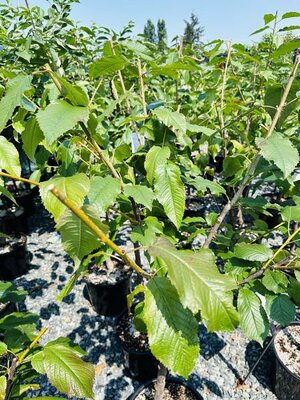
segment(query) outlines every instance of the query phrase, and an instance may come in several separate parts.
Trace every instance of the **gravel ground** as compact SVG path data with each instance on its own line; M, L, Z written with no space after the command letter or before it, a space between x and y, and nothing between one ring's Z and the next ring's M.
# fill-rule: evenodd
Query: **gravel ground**
M29 291L25 304L21 305L21 311L37 312L40 316L40 327L50 327L43 340L47 341L52 340L60 336L67 336L83 347L87 351L89 360L93 362L96 367L96 375L95 386L96 400L125 400L140 384L125 375L123 368L123 359L121 350L115 336L115 318L106 318L97 315L83 295L84 282L78 282L72 292L67 296L63 302L57 303L54 299L73 272L73 263L63 250L60 244L59 237L54 231L53 223L45 211L39 206L37 215L31 218L31 232L28 237L28 249L32 252L33 256L31 269L27 275L16 279L16 285ZM204 326L199 326L199 332L201 343L201 355L198 360L196 367L190 378L193 384L206 400L222 399L227 400L235 399L268 400L276 399L275 395L271 392L274 361L269 351L263 359L254 373L249 378L244 390L236 389L236 383L237 379L246 375L250 367L254 364L261 352L260 346L254 342L247 339L238 331L222 334L208 333ZM44 377L41 381L41 389L34 392L34 396L51 395L58 395Z

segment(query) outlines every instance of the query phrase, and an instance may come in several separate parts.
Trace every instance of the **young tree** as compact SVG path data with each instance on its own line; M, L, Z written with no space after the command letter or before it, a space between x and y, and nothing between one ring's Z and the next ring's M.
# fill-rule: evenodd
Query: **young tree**
M194 14L192 13L190 17L190 21L185 21L186 26L185 27L183 38L183 44L184 46L189 45L196 45L201 43L201 38L203 35L204 31L204 27L200 25L198 17Z
M148 19L146 24L144 27L144 33L146 40L152 43L156 43L157 42L157 38L155 30L155 27L153 23L150 19Z
M165 20L161 19L159 19L157 23L157 41L159 49L162 50L166 48L167 42L167 32L166 27Z

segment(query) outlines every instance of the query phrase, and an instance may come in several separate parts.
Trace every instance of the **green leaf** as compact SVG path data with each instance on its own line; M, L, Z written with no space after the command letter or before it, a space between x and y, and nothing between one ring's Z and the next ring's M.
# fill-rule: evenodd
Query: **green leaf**
M5 331L5 341L8 347L12 352L16 353L23 350L36 338L36 328L35 323L31 323L27 324L25 324L10 328Z
M262 262L266 261L270 258L272 257L273 253L271 249L266 246L262 244L250 244L246 243L242 242L244 243L238 243L234 248L234 255L235 257L250 261L257 261Z
M110 56L106 56L100 59L95 61L91 66L89 72L89 76L93 79L103 76L113 75L114 74L118 71L123 69L127 64L127 63L126 59L121 56L112 55Z
M83 201L89 190L90 182L87 176L83 173L79 173L69 177L56 177L49 180L45 182L40 182L40 193L43 203L45 207L54 217L56 222L60 216L66 208L48 189L49 185L52 184L65 196L70 200L74 202L77 206L82 207Z
M268 112L272 119L274 118L278 105L279 104L286 86L279 84L275 84L266 88L264 102L267 113ZM292 112L296 109L299 104L299 98L298 93L300 89L300 80L296 79L293 83L289 92L286 102L285 106L282 111L279 118L276 126L281 127L286 119L287 119Z
M29 313L14 312L0 319L0 329L3 330L7 330L13 328L18 327L22 325L26 325L34 323L38 321L39 317L39 316L35 314Z
M281 272L277 271L273 271L267 270L264 275L263 279L262 280L263 285L270 291L271 291L275 293L283 293L287 291L287 287L289 283L289 281L285 274Z
M74 128L78 122L87 122L89 115L89 109L85 107L74 106L70 104L63 100L59 100L55 102L50 104L44 109L40 109L37 114L37 119L40 127L44 134L48 144L52 144L54 142L65 133L70 130Z
M38 145L44 138L43 132L41 130L36 119L37 118L31 118L30 120L26 121L25 125L25 129L22 133L23 148L27 156L28 156L30 160L35 161L34 155Z
M169 147L163 147L153 146L146 155L145 163L145 167L147 175L147 180L151 185L154 181L156 175L156 171L159 166L165 165L170 156L170 151Z
M147 246L148 246L154 242L156 238L157 234L162 234L163 232L163 227L156 217L150 216L143 220L142 225L139 226L135 226L132 230L130 237L133 242L138 242L142 244L140 245Z
M17 203L14 197L10 191L5 188L7 187L1 186L0 187L0 193L1 193L13 202L13 203L17 205Z
M71 211L68 208L60 217L56 226L56 229L60 231L64 249L70 256L78 258L80 260L92 251L99 248L101 245L97 236L90 230L86 224ZM107 232L107 226L103 224L95 210L90 206L83 206L82 209L90 218L102 231Z
M0 342L0 356L1 356L6 353L8 349L7 350L7 346L4 342Z
M50 74L54 75L58 82L60 83L62 91L62 95L67 99L69 99L73 106L82 106L87 107L89 103L89 99L87 94L86 93L83 88L77 85L74 85L69 82L64 78L61 77L53 72Z
M147 61L151 61L153 60L153 56L149 48L140 42L136 40L131 40L127 39L127 40L122 41L122 46L123 46L130 50L136 55L141 58Z
M91 178L90 191L88 197L89 202L100 214L106 211L108 207L113 205L121 191L121 184L119 180L110 176L103 177L95 176Z
M33 356L31 360L32 366L40 373L46 373L49 380L57 389L71 397L74 396L82 398L94 398L93 390L92 390L95 373L94 369L92 365L84 361L77 355L77 351L75 351L65 344L55 341L46 344L42 351Z
M82 272L86 270L88 268L84 265L82 263L81 265L79 260L75 260L75 266L76 270L75 271L72 275L71 277L63 287L60 292L57 296L56 299L57 301L61 301L71 292L75 285L78 278L81 276Z
M239 291L238 302L238 309L240 317L240 327L243 333L250 339L252 339L258 342L262 345L268 334L269 330L269 322L266 314L257 295L247 288L244 288Z
M16 289L12 283L10 282L6 282L0 281L0 303L15 302L19 302L24 300L27 294L27 291Z
M5 398L7 382L5 375L1 375L0 378L0 399L4 399Z
M181 175L179 167L173 163L169 162L166 166L162 165L156 169L155 184L155 190L156 196L158 200L163 207L165 212L169 219L173 222L178 230L181 224L184 212L185 206L185 188L181 180Z
M32 77L20 74L17 75L17 76L9 80L7 85L7 89L5 95L1 98L0 105L0 111L1 109L0 118L0 132L2 132L7 122L11 117L16 107L21 105L22 98L25 91L31 89L31 81ZM0 143L0 149L2 146Z
M132 197L137 204L141 204L148 208L150 211L152 208L152 204L154 199L154 195L153 191L149 188L145 186L141 185L129 185L129 184L125 186L124 190L124 194L128 197Z
M289 140L278 133L274 132L270 137L259 142L260 143L261 151L262 156L268 161L273 161L276 166L283 172L285 178L289 176L293 172L299 161L299 155L297 149L293 146Z
M293 300L298 307L300 306L300 285L299 280L295 279L291 277L290 278L290 293ZM299 272L298 270L297 272Z
M226 194L226 192L224 188L217 182L210 181L207 179L202 178L204 177L198 177L196 178L190 182L197 190L198 191L204 193L208 190L214 195L220 195L221 193Z
M276 16L270 13L271 14L265 14L264 17L264 21L265 25L273 21L276 17Z
M300 17L300 13L298 12L287 12L283 14L281 18L282 19L292 18L296 18Z
M0 169L2 170L6 170L9 174L17 176L21 176L21 169L18 151L17 150L12 143L9 142L4 136L0 136Z
M39 384L23 384L19 385L15 383L11 392L11 397L14 398L20 399L23 394L30 390L37 390L41 387L40 386Z
M278 295L280 296L274 296L271 300L269 305L270 313L270 317L277 322L284 326L287 325L295 319L296 312L296 308L294 303L290 300L288 296L283 294Z
M295 274L296 278L300 284L300 271L299 270L295 270Z
M160 238L153 245L149 247L149 252L152 256L161 258L167 266L169 279L176 288L183 306L189 308L194 314L201 310L201 316L207 327L210 331L230 330L234 329L238 323L238 315L232 304L232 300L233 296L231 290L236 288L236 283L232 278L219 272L215 262L215 258L211 250L205 249L201 249L196 252L185 250L177 250L176 247L164 238Z
M300 207L298 206L285 206L281 212L282 219L285 221L291 221L300 222Z
M250 36L260 33L266 30L270 29L271 28L267 25L268 26L265 26L256 30L249 35Z
M172 111L169 109L162 107L160 107L152 111L152 114L156 117L164 124L175 133L178 141L182 146L187 146L191 145L191 141L187 135L186 136L187 124L186 119L184 115L176 111Z
M291 54L293 54L293 52L296 48L300 47L300 39L295 38L286 42L279 46L277 50L273 52L272 57L275 57L273 58L280 56L290 53Z
M149 281L146 287L145 292L144 318L147 328L150 348L153 355L174 373L187 378L194 368L199 352L199 341L197 333L198 327L198 323L190 311L183 307L179 299L177 292L168 279L164 277L155 277Z

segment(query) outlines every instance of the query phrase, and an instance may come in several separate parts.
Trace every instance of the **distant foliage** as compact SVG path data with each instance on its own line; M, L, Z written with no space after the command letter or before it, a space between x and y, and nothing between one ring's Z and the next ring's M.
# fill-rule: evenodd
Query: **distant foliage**
M199 19L196 15L192 13L190 17L190 20L188 21L185 20L185 24L186 24L183 37L183 42L184 46L191 45L197 45L201 44L201 37L203 36L204 32L204 27L200 25Z

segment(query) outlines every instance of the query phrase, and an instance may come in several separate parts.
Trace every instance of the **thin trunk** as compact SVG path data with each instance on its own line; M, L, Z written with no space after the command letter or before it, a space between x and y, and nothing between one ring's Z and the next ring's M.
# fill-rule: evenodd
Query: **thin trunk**
M163 400L166 382L167 368L165 367L160 363L159 365L157 379L155 386L155 393L154 400Z

